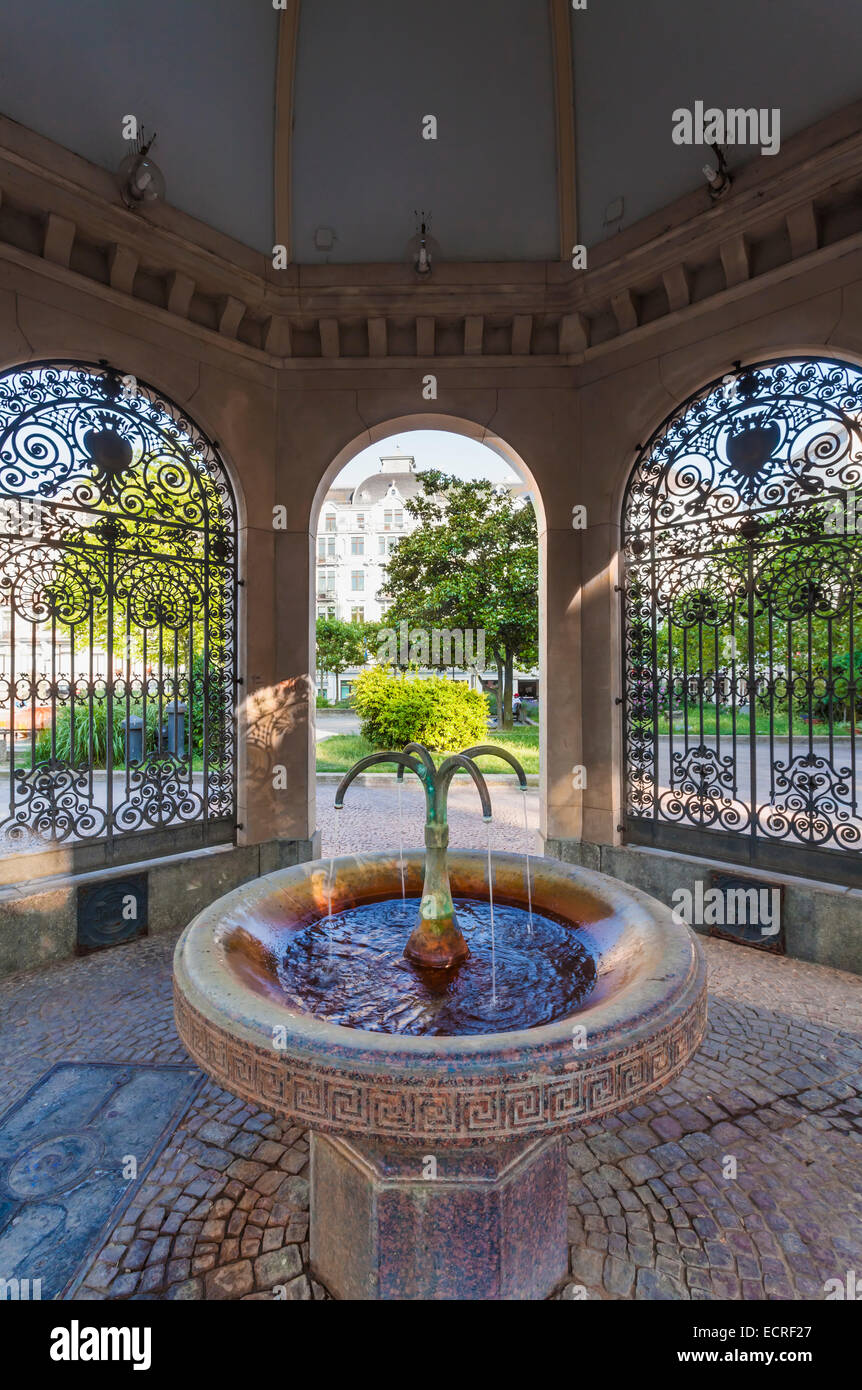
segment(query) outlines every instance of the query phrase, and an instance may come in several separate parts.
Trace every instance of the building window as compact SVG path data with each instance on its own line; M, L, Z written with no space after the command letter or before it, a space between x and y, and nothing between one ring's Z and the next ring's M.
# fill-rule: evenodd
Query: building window
M357 513L355 518L356 522L356 528L359 530L365 530L365 513Z
M378 538L378 551L380 555L386 555L386 540L385 536L381 534Z
M332 560L335 556L335 546L336 542L334 536L322 536L318 538L317 547L318 562L323 564L327 559Z
M364 537L360 536L353 536L351 539L351 555L363 556L365 553Z
M169 829L181 845L183 823L194 822L195 844L230 840L235 822L236 578L236 515L232 487L215 448L181 409L139 380L128 398L119 371L65 362L32 364L0 374L0 605L5 617L0 690L0 742L11 771L0 816L0 846L28 851L86 839L106 842L106 860L123 859L122 837L134 834L140 843ZM38 544L34 545L29 510L37 504Z
M361 623L365 621L365 611L364 607L358 606L353 606L351 609L351 621Z
M389 531L392 529L393 521L393 513L392 509L385 509L383 514L384 518L384 531Z
M396 530L400 530L403 529L404 519L404 514L402 509L396 509L394 513L394 525Z
M355 570L351 572L351 587L352 591L364 591L365 585L365 578L364 571L360 570Z
M325 517L325 522L324 529L328 532L336 532L336 517L334 513L328 513Z

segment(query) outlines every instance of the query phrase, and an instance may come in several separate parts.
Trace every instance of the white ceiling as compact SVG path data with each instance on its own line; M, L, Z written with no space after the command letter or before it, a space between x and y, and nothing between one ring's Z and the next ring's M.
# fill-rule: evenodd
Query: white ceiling
M558 256L552 58L547 0L302 0L295 90L293 236L296 259L308 263L403 260L415 228L414 209L426 209L442 256L452 260L539 260ZM159 133L153 155L165 172L169 201L254 248L269 253L273 243L273 129L278 13L267 0L74 0L40 0L5 9L0 36L0 110L101 166L114 170L125 152L120 123L128 112ZM673 145L671 112L690 105L780 107L784 138L860 96L861 0L722 0L588 0L588 9L572 12L580 239L589 246L700 184L703 151ZM438 140L421 140L421 119L428 113L438 117ZM623 198L624 219L606 224L608 206ZM315 247L318 228L335 233L331 250Z
M130 113L159 136L151 154L165 174L168 201L258 250L272 248L273 200L273 121L278 15L268 0L124 0L24 0L20 4L5 3L0 21L0 111L106 169L115 170L129 149L122 137L122 117Z
M672 144L672 111L699 101L718 108L780 108L782 139L862 96L862 2L858 0L707 0L588 0L588 10L573 14L572 23L578 142L578 183L581 239L590 246L610 233L603 220L609 204L623 196L625 203L624 227L702 184L703 149ZM742 161L739 152L728 151L731 163Z
M431 209L431 230L444 256L466 260L547 259L557 255L556 169L550 27L547 5L536 0L435 0L428 4L386 0L357 4L352 0L312 0L301 9L294 122L294 243L299 261L402 260L415 230L414 208ZM314 250L314 231L319 226L332 227L338 239L331 255ZM438 140L421 139L421 118L430 113L438 118Z

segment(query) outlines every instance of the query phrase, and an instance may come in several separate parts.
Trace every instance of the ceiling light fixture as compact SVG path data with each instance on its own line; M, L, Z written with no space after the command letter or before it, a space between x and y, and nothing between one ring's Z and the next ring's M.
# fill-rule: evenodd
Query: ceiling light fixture
M149 156L149 151L156 139L155 133L146 141L143 126L134 148L124 159L119 167L117 175L122 199L126 206L133 210L141 210L144 205L165 198L165 181L161 170Z
M413 260L414 269L418 275L424 278L430 275L432 270L433 259L438 249L436 242L429 236L431 221L430 216L423 211L418 211L413 214L416 218L417 232L410 242L409 247Z
M714 169L710 164L704 164L702 170L708 183L710 196L714 200L724 195L730 188L732 181L728 168L726 159L723 152L717 144L708 145L718 161L718 168Z

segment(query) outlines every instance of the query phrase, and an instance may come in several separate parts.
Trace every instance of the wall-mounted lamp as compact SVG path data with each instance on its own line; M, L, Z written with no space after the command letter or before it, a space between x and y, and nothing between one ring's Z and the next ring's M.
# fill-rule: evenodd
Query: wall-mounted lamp
M123 203L132 210L141 210L144 205L165 198L165 181L161 170L149 156L149 151L156 138L155 134L145 141L143 126L134 148L119 166L117 176Z
M710 144L709 146L716 158L718 166L717 170L709 164L703 164L703 173L708 183L710 196L714 200L724 195L730 188L732 181L728 168L726 159L723 152L717 144Z
M431 258L427 248L425 223L423 223L421 229L420 250L415 264L416 272L423 275L431 272Z
M429 276L432 270L433 259L438 249L437 244L430 235L430 216L423 211L418 211L413 214L417 220L417 233L410 241L409 248L412 256L414 268L417 274L423 278Z

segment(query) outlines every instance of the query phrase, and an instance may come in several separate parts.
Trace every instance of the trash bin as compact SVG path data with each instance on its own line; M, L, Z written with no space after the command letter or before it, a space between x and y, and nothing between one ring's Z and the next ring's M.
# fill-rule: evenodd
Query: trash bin
M185 718L187 707L185 703L172 701L165 706L166 722L165 726L167 749L168 753L180 758L184 757L184 732Z
M140 764L143 760L144 719L139 716L130 716L122 722L125 739L126 765Z

